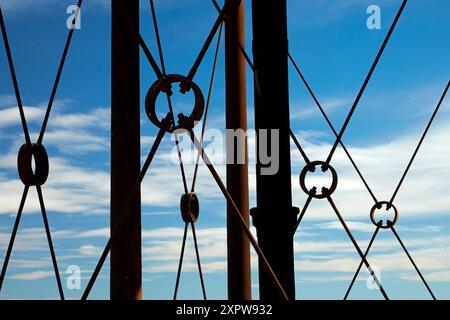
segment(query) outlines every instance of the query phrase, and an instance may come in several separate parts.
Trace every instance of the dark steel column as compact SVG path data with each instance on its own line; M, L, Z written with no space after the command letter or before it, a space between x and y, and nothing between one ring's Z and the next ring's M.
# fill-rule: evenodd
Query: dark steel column
M139 31L139 0L112 0L112 70L111 143L111 228L113 228L121 213L133 185L137 179L140 171L140 134L139 45L132 28ZM132 300L141 299L141 216L140 191L135 198L126 219L123 220L121 226L111 244L111 277L110 281L111 299L121 299Z
M252 209L253 223L257 229L258 241L262 249L290 299L295 299L294 259L293 254L293 239L292 235L295 224L298 209L292 207L290 144L289 128L290 124L289 109L288 76L288 58L287 53L288 47L286 5L286 0L252 1L253 23L253 51L255 70L255 127L258 133L260 129L279 129L279 153L270 155L279 157L279 169L274 175L265 175L260 171L264 166L260 154L260 148L258 147L257 176L257 208ZM264 271L260 267L260 299L280 299L271 281ZM262 139L258 139L258 146L260 146ZM269 150L274 146L269 145ZM270 141L270 133L267 140Z
M240 129L246 132L247 128L246 97L246 62L239 48L238 43L245 47L245 12L244 1L242 0L240 6L228 14L226 28L226 128L234 130ZM228 299L233 300L251 300L250 244L244 233L240 223L233 212L233 207L228 204L227 213L228 257ZM227 154L234 154L234 163L227 164L227 187L236 204L248 225L249 222L249 202L248 179L247 146L247 140L233 139L228 134L227 149ZM237 163L239 153L245 154L245 163Z

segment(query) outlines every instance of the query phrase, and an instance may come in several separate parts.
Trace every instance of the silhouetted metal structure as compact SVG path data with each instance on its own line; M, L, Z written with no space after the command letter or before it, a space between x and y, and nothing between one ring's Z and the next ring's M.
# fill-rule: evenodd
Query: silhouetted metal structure
M252 1L253 35L253 47L255 82L255 127L257 135L257 208L252 209L253 222L257 230L258 242L262 248L290 299L295 299L294 257L292 231L295 225L298 209L292 206L290 146L289 94L288 89L288 46L286 4L285 0ZM266 174L262 171L267 164L261 159L260 144L265 142L270 146L271 134L276 134L277 130L280 138L275 140L278 145L278 164L276 173ZM267 274L262 269L259 275L260 299L279 299ZM261 134L262 130L269 130L266 138Z
M140 173L140 83L139 56L140 50L138 38L134 34L139 31L139 0L112 0L112 52L111 109L111 230L116 225L127 202L127 195L132 192L134 184ZM139 184L129 204L129 213L119 226L116 235L111 244L110 271L110 281L111 299L133 300L142 298L141 290L142 280L141 235L141 201Z
M258 255L260 270L260 299L295 299L293 237L313 198L327 200L360 257L361 261L345 295L346 300L361 269L364 264L371 274L384 298L389 297L366 259L378 233L383 229L391 230L433 299L435 295L394 227L398 220L399 210L394 206L394 201L447 94L450 85L448 81L416 148L389 201L379 201L374 194L342 140L344 134L408 1L403 1L347 116L340 131L336 131L315 94L288 49L286 0L253 1L253 63L244 48L244 1L227 0L222 8L215 0L211 0L219 15L187 76L176 74L167 74L154 3L150 1L159 57L159 65L139 33L139 0L112 0L112 50L111 223L111 235L81 298L87 299L111 250L111 299L141 299L141 253L140 186L165 135L170 134L175 137L184 192L181 196L180 213L184 231L173 299L177 299L188 229L192 230L196 258L203 298L207 298L195 225L199 219L200 203L195 187L201 158L228 203L228 291L230 299L251 299L250 274L250 244ZM256 130L270 129L267 136L259 133L258 142L271 144L270 130L276 130L279 151L276 170L270 174L264 174L265 164L258 151L257 174L257 208L252 209L253 222L257 229L258 243L248 227L248 163L227 165L227 187L203 148L203 143L224 24L226 24L226 51L227 129L246 129L245 61L254 73ZM31 187L36 188L60 298L65 299L42 190L51 169L43 140L75 28L69 30L37 142L33 143L30 137L3 14L0 6L0 26L22 126L25 143L18 152L18 174L24 188L0 276L0 291L3 285L27 196ZM290 60L317 106L335 135L336 139L326 161L311 161L290 128L288 92L288 59ZM331 165L334 153L340 144L374 202L369 215L375 229L366 251L362 251L331 196L338 187L338 172ZM140 170L140 153L139 46L145 55L157 79L148 90L145 102L146 115L159 131ZM308 197L297 220L298 209L292 206L290 149L291 137L306 164L300 174L299 182L302 190ZM192 184L188 187L182 155L178 140L180 134L188 134L198 153ZM205 101L202 90L193 80L215 37L217 38L207 99ZM183 94L191 90L196 98L190 115L179 114L175 118L171 97L175 88ZM328 187L306 187L306 176L317 169L331 172L333 183ZM156 101L159 95L166 95L169 112L161 120L156 109ZM193 127L203 119L200 139L194 134ZM382 209L392 213L391 217L379 216ZM234 155L239 146L233 145ZM78 15L78 11L73 21L74 26ZM247 154L245 141L242 146Z

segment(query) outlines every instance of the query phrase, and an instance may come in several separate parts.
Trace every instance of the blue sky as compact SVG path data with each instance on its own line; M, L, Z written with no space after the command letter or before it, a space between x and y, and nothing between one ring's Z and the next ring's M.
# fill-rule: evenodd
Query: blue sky
M107 0L85 0L82 16L82 30L76 30L44 141L50 156L50 177L43 188L60 269L65 282L67 266L78 265L83 270L83 289L107 240L109 223L110 11ZM450 5L446 0L410 0L343 139L379 199L388 201L449 78L450 70L450 23L447 17ZM290 50L331 119L336 128L340 127L386 34L401 0L344 0L288 0ZM397 229L439 299L450 299L449 178L448 169L450 126L449 102L447 98L395 203L400 212ZM66 8L74 1L60 0L22 1L0 0L7 25L23 100L34 140L41 123L67 33ZM173 142L168 136L143 185L143 295L145 299L172 299L177 261L180 249L183 223L177 211L179 198L183 191L178 167L172 160ZM323 201L314 201L295 238L297 299L341 299L359 262L358 256L327 203ZM35 191L30 193L0 299L57 299L58 294ZM216 11L209 1L155 0L168 73L187 73L216 17ZM23 138L3 45L0 41L0 262L4 256L23 187L17 175L16 155ZM215 299L226 298L226 257L225 202L203 165L200 170L198 193L201 204L201 217L197 225L208 296ZM380 270L382 283L393 299L428 299L427 292L392 234L386 231L380 234L368 261ZM333 141L333 136L292 67L290 71L291 126L312 159L324 159ZM339 175L339 184L334 199L361 245L364 249L375 227L368 220L372 201L342 151L338 149L333 164ZM224 64L222 51L220 56L208 127L218 130L224 129ZM181 283L180 298L202 298L192 248L189 244ZM305 164L292 146L294 205L301 207L306 199L298 184L298 175ZM153 53L157 53L148 3L142 0L141 17L142 34ZM367 273L363 270L350 297L356 299L379 299L381 294L366 287ZM366 29L366 9L371 3L381 6L382 30ZM156 130L143 113L142 118L142 147L144 156L153 141ZM142 55L141 72L141 101L156 78ZM90 297L104 300L109 294L107 263ZM206 93L213 55L210 49L195 80ZM248 69L249 126L253 127L253 100L252 75ZM250 166L251 207L255 205L254 167ZM247 43L251 38L251 9L247 0ZM79 299L83 291L64 289L68 298ZM257 298L257 264L253 263L253 290ZM186 110L188 99L176 101L176 109ZM254 158L254 142L250 140L250 157ZM218 165L219 172L225 177L224 165Z

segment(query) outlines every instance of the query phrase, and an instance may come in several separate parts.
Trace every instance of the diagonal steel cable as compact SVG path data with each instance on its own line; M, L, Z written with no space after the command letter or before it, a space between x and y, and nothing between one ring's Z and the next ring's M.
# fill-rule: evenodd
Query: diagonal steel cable
M191 223L191 228L193 236L195 250L196 254L197 266L198 268L201 285L203 296L204 300L207 300L205 285L203 276L202 267L200 259L199 249L198 244L196 232L195 225L192 221Z
M24 207L27 197L29 189L29 186L25 186L24 189L21 199L18 211L16 217L13 229L8 246L5 258L0 276L0 292L2 288L10 258L19 226Z
M291 137L304 160L306 164L310 165L310 161L304 150L301 146L295 135L290 128L290 132L289 132Z
M260 97L262 96L260 88L260 84L258 72L248 54L242 44L239 40L237 35L236 32L232 32L231 34L235 41L241 53L245 59L248 65L252 71L254 75L254 86L256 94ZM220 8L216 0L211 0L214 6L220 15L223 15L225 23L227 23L227 15ZM239 0L237 0L236 4L234 5L238 5Z
M253 63L250 58L245 49L239 40L237 36L236 32L232 32L231 34L235 41L241 53L245 59L247 63L254 73L255 69ZM211 0L215 8L219 14L224 16L224 20L226 24L227 22L227 16L220 7L216 0ZM238 6L239 3L234 4Z
M233 208L232 212L234 213L240 223L243 230L246 236L251 244L255 250L260 259L262 266L269 276L275 287L278 292L283 299L288 300L288 297L277 277L271 266L250 230L246 222L242 216L239 209L233 199L219 175L215 169L205 151L196 137L194 133L190 130L190 137L193 143L197 150L202 156L203 161L209 170L216 183L222 192L224 196L228 202Z
M43 197L42 190L40 185L36 185L37 192L40 206L44 224L47 238L50 251L56 279L61 300L65 300L64 295L61 279L58 266L55 252L51 235L51 231L49 225L46 212L46 209Z
M391 206L403 182L412 164L415 159L418 152L434 120L436 115L438 112L445 98L448 91L450 85L450 81L449 81L446 86L445 90L440 98L438 103L430 119L422 136L404 172L391 198L389 202L388 206Z
M366 79L339 134L337 134L329 119L321 105L291 55L288 52L288 56L305 85L310 94L328 123L330 127L337 137L326 163L330 162L333 155L338 144L342 144L341 145L374 201L378 203L377 199L348 151L342 142L342 137L353 113L374 71L384 49L402 13L407 1L405 0L400 8L384 42ZM401 179L388 205L388 209L392 204L396 195L400 188L409 170L432 123L447 92L449 84L447 86L427 126ZM365 260L380 228L379 223L370 242L366 252L353 278L344 298L344 300L347 299L348 295ZM435 298L428 285L414 262L401 241L400 237L396 234L397 238L401 244L426 286L433 298ZM342 223L344 223L330 197L329 200ZM343 224L344 228L349 232L348 228ZM357 242L352 240L355 244ZM351 234L348 235L352 238Z
M163 75L164 77L167 75L166 70L163 53L161 40L156 12L153 0L150 0L150 4L157 43L159 54ZM197 243L197 238L196 236L194 223L191 223L191 227L193 235L194 242L197 260L199 273L204 300L206 300L206 292L201 265L199 251ZM181 149L179 144L179 140L177 132L174 132L175 142L177 150L185 194L189 194L186 176L183 161ZM172 120L173 125L175 128L175 120L171 98L169 93L166 91L167 100ZM180 256L180 262L177 277L176 289L174 295L175 299L177 293L179 284L180 276L183 260L183 256ZM186 223L185 231L185 235L183 239L182 250L183 255L186 242L186 237L187 225ZM220 28L220 34L222 31L222 22ZM215 63L217 59L217 50L216 52ZM220 36L219 38L219 44L220 42ZM204 123L206 123L206 117ZM211 97L209 95L208 99ZM215 71L215 64L214 69ZM208 102L209 105L209 99Z
M184 165L182 157L182 152L179 143L178 133L174 132L175 141L179 163L182 178L183 186L185 194L188 194L189 190L188 187L187 180L185 172Z
M229 11L232 6L237 4L241 1L225 0L225 3L221 11L219 8L219 15L214 23L214 24L197 57L187 76L188 79L191 80L195 77L199 67L203 60L215 36L222 24L225 18L226 13Z
M240 49L246 60L248 64L252 70L255 76L255 90L258 95L261 96L261 92L260 90L258 73L248 55L239 42L238 43ZM309 160L306 154L293 133L290 129L290 134L293 140L300 152L306 163L309 163ZM297 221L294 233L295 235L295 231L298 227L313 197L309 197L307 200L298 220ZM372 274L379 285L380 290L387 300L388 299L386 294L384 290L377 280L375 275L372 271ZM209 168L212 174L216 179L216 180L221 178L215 173L214 174L214 169L212 165ZM213 3L217 10L221 13L220 9L216 1L217 0L212 0ZM347 227L347 231L352 239L354 240L351 234L349 229ZM370 190L367 183L365 183L366 187ZM358 168L357 167L357 172L361 173ZM222 190L225 196L227 194ZM219 188L221 184L218 182ZM356 242L353 244L357 246ZM363 176L360 174L361 178ZM368 267L370 270L370 265ZM216 174L217 178L214 175ZM365 179L362 180L365 182Z
M328 196L327 199L334 211L343 227L350 239L353 245L357 251L366 267L373 278L379 289L382 294L386 300L390 300L389 299L385 291L382 286L377 277L360 248L356 240L352 234L349 228L345 222L342 216L331 197L332 196Z
M420 148L440 108L444 100L449 88L450 82L448 82L445 89L438 102L422 136L402 176L398 185L397 186L391 199L387 204L387 208L391 207L396 196ZM413 260L411 256L404 245L401 239L393 227L392 222L388 221L388 223L402 247L405 252L427 288L433 298L436 299L431 289L425 280L419 269ZM362 262L361 262L347 291L345 295L344 300L346 300L350 292L362 265ZM366 256L368 254L376 235L381 227L379 223L366 252Z
M161 40L156 12L153 0L150 0L150 4L153 22L157 44L163 77L167 76ZM181 149L179 143L178 133L174 132L174 137L178 155L179 164L181 172L184 189L186 194L188 193L188 189L186 176L184 166ZM174 113L173 111L173 107L170 95L167 91L166 95L170 113L172 123L174 127L176 126Z
M426 281L424 277L414 261L412 257L402 241L395 229L393 224L390 222L388 222L388 225L392 231L399 242L404 251L417 272L428 291L433 299L434 300L436 300L436 298L430 287Z
M210 80L206 105L204 117L202 125L200 140L201 145L203 145L204 135L206 130L206 126L208 117L212 94L213 87L215 78L216 70L218 59L221 41L223 29L223 25L222 23L219 33L216 48ZM197 154L191 188L191 192L194 192L198 174L200 159L201 155Z
M60 62L49 100L44 118L39 136L37 142L39 144L41 144L46 130L47 125L50 115L58 87L67 56L73 36L75 30L74 26L69 31L66 42ZM80 12L83 0L79 0L77 4L77 8L72 25L73 26L77 20Z
M338 144L342 137L352 117L354 112L357 107L364 92L373 74L384 51L397 24L399 19L401 16L406 5L409 0L403 0L403 1L395 17L393 22L383 43L376 57L374 62L371 67L355 100L347 117L329 154L325 162L329 165L331 161Z
M122 223L129 213L130 209L131 209L132 201L139 191L139 187L143 180L150 166L163 138L166 133L164 129L160 129L156 138L144 163L143 167L130 192L115 225L113 227L111 234L93 273L83 294L81 299L86 301L94 284L107 258L111 248L111 241L116 235L117 231Z
M309 84L295 61L288 51L288 57L298 74L302 80L315 103L319 109L321 113L336 137L338 139L338 134L321 104L312 90ZM367 182L359 168L351 155L341 139L340 138L339 142L345 153L352 164L357 173L364 185L367 190L376 204L379 202Z
M297 231L304 216L311 202L313 197L310 195L309 195L306 201L304 206L303 207L295 225L293 233L295 236L296 231Z
M183 262L185 249L187 236L188 228L188 223L185 223L185 225L182 243L181 251L179 259L178 269L177 274L175 288L174 293L173 300L176 300L177 298L180 280Z
M10 46L7 33L5 22L3 16L2 10L0 4L0 25L4 43L10 72L17 102L23 131L25 138L26 143L29 145L32 143L30 138L29 131L25 115L18 83L13 60Z
M366 250L364 254L364 258L367 259L368 255L373 244L379 231L381 228L382 222L380 221L377 225ZM356 271L348 288L344 297L344 300L347 300L348 297L357 278L362 267L364 263L363 259L359 265Z
M155 9L154 2L153 0L150 0L150 4L152 17L155 34L157 42L158 49L160 60L163 75L165 76L166 75L166 71L162 46L159 30L158 22Z
M5 25L3 15L0 7L0 23L4 42L7 53L9 66L19 110L21 121L25 136L26 144L30 145L31 142L24 112L17 79L15 71L8 39ZM57 73L41 129L37 142L39 146L42 142L46 128L53 103L66 59L75 28L72 27L69 32ZM64 294L54 249L44 201L41 186L36 183L36 187L47 238L59 292L61 299L64 300ZM3 282L15 239L23 210L24 204L28 195L29 185L25 188L21 201L8 248L7 255L2 270L0 288ZM74 25L78 17L83 0L79 0L74 18L72 24Z
M130 29L133 34L137 39L141 48L149 63L152 68L153 71L158 79L162 78L163 74L155 59L153 55L146 44L140 33L135 27L133 23L131 23L131 19L129 14L122 4L122 2L119 2L120 4L119 8L121 9L123 15L128 22L130 26Z

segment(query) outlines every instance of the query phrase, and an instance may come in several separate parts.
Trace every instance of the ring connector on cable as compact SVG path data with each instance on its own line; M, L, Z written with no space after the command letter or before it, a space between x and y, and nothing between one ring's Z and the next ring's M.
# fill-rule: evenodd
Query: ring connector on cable
M183 194L181 198L180 204L180 208L182 216L183 221L187 223L194 223L198 220L199 216L199 202L198 198L195 193L191 193Z
M45 148L42 144L25 144L19 149L18 160L18 170L19 176L22 182L26 186L30 186L43 185L47 180L49 172L49 164L48 155ZM34 168L32 167L34 162Z
M324 199L333 194L337 187L338 181L338 177L336 172L334 168L330 165L323 161L313 161L306 165L301 172L299 179L302 190L311 197L318 199ZM321 193L317 193L317 187L315 186L309 189L306 185L306 177L308 173L313 173L319 165L321 168L322 172L330 171L332 175L332 182L330 186L321 188Z
M396 207L392 204L391 204L387 201L380 201L375 204L371 209L370 214L370 218L373 224L377 226L381 223L380 228L385 229L387 229L396 224L398 219L398 211ZM377 211L383 209L383 207L385 207L385 211L388 212L392 209L393 209L394 216L393 219L376 219L375 215Z
M201 119L203 115L205 104L204 97L202 92L198 85L191 80L184 76L176 74L169 74L157 80L150 88L146 96L145 102L146 112L151 122L159 128L171 133L179 129L191 130ZM169 125L160 120L157 115L156 108L156 102L158 97L162 92L170 96L173 94L172 87L174 83L179 83L180 91L183 94L192 90L194 95L195 101L192 113L188 116L181 113L178 116L177 125L174 118L172 123Z

